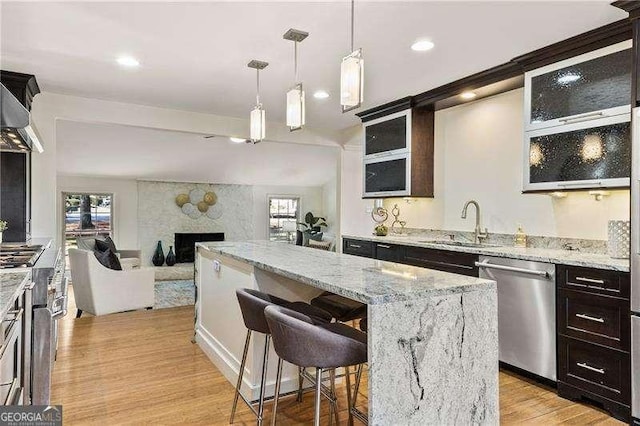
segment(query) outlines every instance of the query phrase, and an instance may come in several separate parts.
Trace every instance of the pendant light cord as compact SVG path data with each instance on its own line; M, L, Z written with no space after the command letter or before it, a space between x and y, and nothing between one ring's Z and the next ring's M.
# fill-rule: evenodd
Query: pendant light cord
M257 67L256 70L256 79L257 87L256 102L257 106L260 106L260 100L259 96L260 90L260 86L259 71L260 71Z
M297 46L298 48L298 42L294 40L294 84L298 84L298 51Z
M351 0L351 52L355 51L354 50L354 6L355 0Z

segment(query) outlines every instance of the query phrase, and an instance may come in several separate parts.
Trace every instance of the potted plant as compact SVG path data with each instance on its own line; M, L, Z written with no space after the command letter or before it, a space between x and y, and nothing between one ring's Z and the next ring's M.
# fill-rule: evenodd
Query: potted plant
M301 245L308 246L308 240L311 239L317 240L321 240L323 235L322 228L328 226L325 218L321 217L317 217L311 212L307 212L304 219L304 222L299 222L298 225L304 228L301 232L303 237Z
M8 228L8 226L7 222L0 219L0 242L1 244L3 240L2 237L3 232Z

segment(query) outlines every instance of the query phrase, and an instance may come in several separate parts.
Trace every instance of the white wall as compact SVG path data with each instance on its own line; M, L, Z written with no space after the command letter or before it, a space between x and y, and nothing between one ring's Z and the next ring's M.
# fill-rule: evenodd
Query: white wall
M114 218L113 229L113 237L117 246L124 249L138 247L138 193L137 182L133 180L96 178L76 176L57 176L57 211L62 212L62 192L99 193L109 193L113 194L112 202ZM58 232L62 233L62 222L59 222Z
M268 238L268 220L269 216L268 205L268 196L285 196L300 197L301 211L302 218L306 212L310 211L319 216L323 215L322 194L322 187L276 186L263 186L257 185L253 187L253 197L254 239L264 240Z
M57 148L57 124L59 120L120 124L124 125L202 134L212 134L230 136L247 136L249 125L247 120L243 119L116 102L93 99L43 92L34 97L31 114L31 121L44 146L44 153L32 155L32 211L32 237L52 237L59 238L57 226L60 221L60 213L56 210ZM299 132L289 132L284 123L267 123L268 138L281 142L334 146L338 146L339 133L307 128Z
M606 239L607 220L612 219L629 219L629 190L611 191L611 195L598 202L586 192L571 193L566 199L555 199L547 195L522 194L523 140L523 90L519 89L492 97L437 112L435 119L436 136L435 171L435 200L424 199L408 204L401 200L386 200L386 206L390 208L395 202L399 205L402 219L407 220L407 227L461 230L473 230L475 216L471 212L466 220L460 218L463 205L467 200L476 199L480 204L483 216L483 226L496 233L515 233L518 224L522 224L529 235L536 235L593 239Z
M326 233L330 235L338 235L340 227L339 221L337 177L335 175L331 180L324 184L321 189L322 195L322 214L326 219L328 226L326 229Z
M370 215L373 204L373 200L362 200L362 147L349 145L342 151L340 177L341 175L340 196L340 231L342 234L363 235L367 235L373 233L374 223Z

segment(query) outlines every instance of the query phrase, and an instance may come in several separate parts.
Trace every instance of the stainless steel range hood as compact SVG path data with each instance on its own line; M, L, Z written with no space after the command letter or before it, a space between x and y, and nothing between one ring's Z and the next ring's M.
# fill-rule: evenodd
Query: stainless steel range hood
M4 84L0 84L0 151L9 152L28 152L34 150L38 152L43 152L42 146L34 130L30 124L30 113L11 92L6 88Z

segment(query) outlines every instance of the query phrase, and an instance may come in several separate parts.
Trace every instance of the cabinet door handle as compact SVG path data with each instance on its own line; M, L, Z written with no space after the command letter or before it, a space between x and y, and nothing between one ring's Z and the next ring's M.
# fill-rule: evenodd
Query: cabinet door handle
M600 112L596 112L584 114L559 120L559 122L568 124L569 123L574 123L578 122L591 120L599 118L604 116L604 114L601 110Z
M381 248L388 249L392 248L391 247L391 246L383 244L378 244L377 246Z
M581 367L590 371L596 372L600 374L605 374L605 370L601 368L592 367L586 363L582 363L578 362L577 365L577 366Z
M598 186L602 186L602 182L600 181L584 181L580 182L574 182L566 183L560 182L556 184L561 187L588 186L586 187L591 186L597 185Z
M576 316L576 317L592 321L600 323L604 323L605 322L604 318L599 318L595 317L580 313L578 313L574 315Z
M349 244L349 247L354 248L361 248L361 246L356 244Z
M605 283L605 281L600 279L596 279L581 277L576 277L575 280L578 281L591 283L604 285Z

